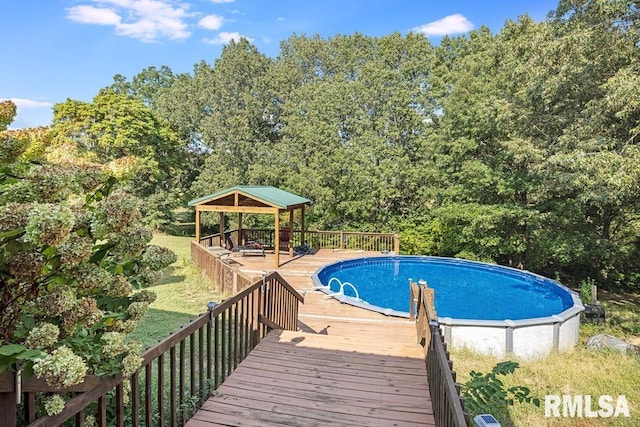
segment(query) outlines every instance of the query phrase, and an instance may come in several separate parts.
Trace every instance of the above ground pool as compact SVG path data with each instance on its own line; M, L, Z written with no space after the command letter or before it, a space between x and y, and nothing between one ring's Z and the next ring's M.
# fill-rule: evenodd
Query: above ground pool
M343 302L392 316L409 317L409 282L424 280L435 292L435 308L447 342L457 348L467 347L477 352L499 356L511 353L527 358L543 355L554 349L561 350L573 347L577 343L580 315L584 308L576 293L555 281L529 272L496 265L451 258L412 256L384 256L347 260L328 265L318 270L313 276L315 287Z

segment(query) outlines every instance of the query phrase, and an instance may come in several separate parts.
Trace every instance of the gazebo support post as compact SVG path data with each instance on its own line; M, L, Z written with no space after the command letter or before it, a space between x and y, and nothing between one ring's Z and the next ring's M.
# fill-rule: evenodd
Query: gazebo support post
M220 211L222 212L219 212L219 239L220 243L219 246L224 247L226 247L226 243L224 234L224 212Z
M196 207L195 216L195 242L200 245L201 231L200 227L201 217L201 211L197 208Z
M274 243L275 257L275 267L277 268L280 266L279 259L280 244L279 217L279 211L274 214L275 239Z
M293 246L294 238L293 234L294 230L294 211L293 209L289 211L289 243L288 241L289 255L291 257L293 257L294 250Z
M305 206L304 204L301 208L301 245L305 245Z
M243 232L242 234L243 228L242 222L243 218L243 214L242 213L238 213L238 241L240 245L244 245L248 243L247 242L243 242Z

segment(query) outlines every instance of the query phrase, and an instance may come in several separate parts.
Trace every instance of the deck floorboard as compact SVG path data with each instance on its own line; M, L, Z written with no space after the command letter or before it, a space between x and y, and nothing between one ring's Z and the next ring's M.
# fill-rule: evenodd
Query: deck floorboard
M394 318L341 303L314 289L310 276L321 266L344 259L372 255L359 251L320 251L314 254L290 260L281 256L285 263L277 270L293 287L305 295L305 304L301 304L298 331L272 331L248 356L187 423L187 427L234 426L313 426L338 425L371 426L435 426L425 370L423 349L416 343L415 325L406 319ZM249 275L272 270L273 258L267 257L236 257L237 267Z

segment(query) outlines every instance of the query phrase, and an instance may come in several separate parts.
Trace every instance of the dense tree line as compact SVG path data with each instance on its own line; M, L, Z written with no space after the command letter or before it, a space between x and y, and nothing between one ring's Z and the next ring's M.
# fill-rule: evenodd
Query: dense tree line
M484 27L460 37L445 37L437 47L419 34L373 37L357 34L324 38L294 34L283 42L278 57L267 57L245 39L229 43L213 63L196 63L193 73L176 75L167 67L146 69L129 81L120 75L90 103L68 101L55 107L54 135L73 136L79 145L103 162L127 154L143 160L141 183L132 188L147 199L147 214L161 223L165 213L186 200L238 184L274 185L312 199L310 226L320 229L401 230L403 252L472 258L529 269L573 283L589 278L608 285L640 286L637 264L640 254L640 80L638 6L636 0L562 0L542 23L525 16L509 22L495 35Z

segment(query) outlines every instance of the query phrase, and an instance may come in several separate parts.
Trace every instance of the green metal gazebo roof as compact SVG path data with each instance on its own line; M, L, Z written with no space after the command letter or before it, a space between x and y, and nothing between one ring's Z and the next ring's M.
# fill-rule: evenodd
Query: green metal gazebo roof
M277 208L286 210L303 205L311 203L312 202L308 199L272 186L243 186L236 186L219 191L215 193L192 200L187 205L192 206L201 205L214 200L223 198L236 192L244 195L248 197Z

